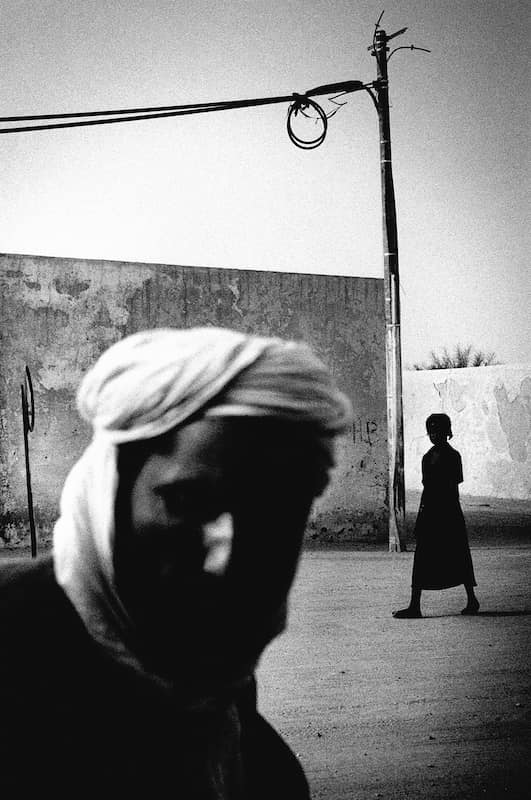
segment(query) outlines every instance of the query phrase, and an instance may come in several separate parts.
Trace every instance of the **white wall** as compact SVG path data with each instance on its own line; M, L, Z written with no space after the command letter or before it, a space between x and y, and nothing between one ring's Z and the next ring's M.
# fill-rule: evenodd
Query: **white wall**
M451 444L461 453L464 471L464 482L461 488L462 494L531 500L531 363L459 369L413 371L404 373L405 489L412 491L421 489L420 461L423 454L431 446L425 430L425 420L430 413L443 412L450 416L454 435Z

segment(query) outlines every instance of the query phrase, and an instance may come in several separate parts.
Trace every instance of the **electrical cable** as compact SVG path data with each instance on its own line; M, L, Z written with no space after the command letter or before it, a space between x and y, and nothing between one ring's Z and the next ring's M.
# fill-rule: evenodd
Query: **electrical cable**
M292 95L278 97L253 99L236 101L223 101L182 105L136 108L86 112L35 115L4 117L0 117L0 122L49 120L56 119L71 119L100 116L111 116L116 118L109 121L118 121L121 117L117 115L142 115L135 118L153 118L154 114L178 115L186 113L197 113L273 103L285 102L292 99ZM44 128L29 127L28 130Z
M302 94L295 93L274 97L168 106L120 109L97 111L35 115L24 115L0 117L0 123L13 122L34 122L48 120L69 120L62 122L45 123L37 125L12 126L0 128L1 134L62 129L145 120L237 109L289 102L288 119L287 125L289 138L297 146L303 149L313 149L324 142L327 130L327 119L337 113L338 107L329 116L311 96L336 95L332 99L351 92L369 88L373 84L364 84L360 81L350 80L316 87ZM299 112L306 116L303 111L311 107L317 114L322 123L323 129L318 137L310 140L303 139L293 131L292 120ZM334 104L340 106L345 104Z
M401 46L396 48L391 51L387 59L387 63L391 59L392 55L399 50L405 50L403 49L412 50L417 50L429 53L431 53L431 50L413 45L408 45L410 46Z
M29 120L50 119L78 119L82 117L106 116L106 119L84 119L79 121L16 127L0 128L0 133L24 132L28 131L49 130L118 123L123 122L156 119L217 111L228 110L291 101L293 96L289 95L284 97L213 103L196 104L182 106L154 107L153 111L158 113L141 113L143 109L132 109L120 111L109 111L54 115L37 115L19 118ZM17 118L0 118L0 122L15 121ZM123 113L124 116L109 116ZM173 109L166 112L165 108ZM132 115L126 116L131 111Z

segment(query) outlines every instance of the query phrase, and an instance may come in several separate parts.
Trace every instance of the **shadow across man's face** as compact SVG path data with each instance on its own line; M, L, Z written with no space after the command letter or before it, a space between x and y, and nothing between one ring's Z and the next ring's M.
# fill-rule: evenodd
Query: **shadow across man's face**
M155 439L120 446L114 561L117 589L134 625L137 648L147 666L162 674L188 676L200 682L230 679L252 670L263 648L283 627L286 599L294 576L312 499L323 490L331 460L330 442L302 426L264 419L232 418L203 418Z

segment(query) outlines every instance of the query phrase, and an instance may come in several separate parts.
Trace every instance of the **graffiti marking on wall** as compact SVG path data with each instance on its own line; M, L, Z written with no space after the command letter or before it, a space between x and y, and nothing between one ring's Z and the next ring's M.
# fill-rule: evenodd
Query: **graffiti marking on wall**
M368 444L370 447L378 438L378 422L373 419L369 419L358 416L354 421L352 425L352 439L355 444Z

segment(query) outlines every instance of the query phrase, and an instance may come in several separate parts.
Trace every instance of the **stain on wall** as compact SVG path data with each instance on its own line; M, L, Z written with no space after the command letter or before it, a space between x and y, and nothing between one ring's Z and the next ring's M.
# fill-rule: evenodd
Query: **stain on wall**
M497 405L500 425L505 435L511 459L515 461L525 463L528 456L528 445L531 429L531 399L526 392L527 381L523 381L520 389L520 393L511 400L504 384L499 384L494 387L494 395Z
M458 413L463 411L466 407L466 386L461 384L452 378L448 378L440 383L435 382L434 386L441 399L442 403L453 411Z
M36 518L43 538L48 537L57 514L60 492L67 473L90 439L90 432L75 410L75 391L84 373L110 344L135 331L151 327L212 325L308 341L333 371L342 389L350 395L357 416L351 433L339 441L337 469L329 492L316 504L308 536L331 541L386 536L386 500L387 474L383 281L374 279L208 268L6 255L0 257L1 370L0 379L0 485L1 489L0 526L5 540L25 534L27 517L25 475L19 389L26 363L31 370L35 392L36 417L35 432L29 436Z
M432 370L405 372L404 379L405 477L407 490L421 490L420 459L430 446L424 427L426 417L433 412L445 412L451 417L454 436L452 444L462 454L464 473L463 494L518 499L531 499L531 364L521 364L446 370Z

